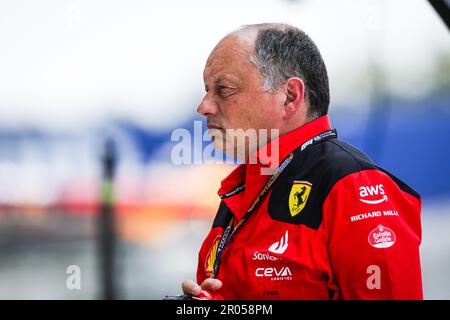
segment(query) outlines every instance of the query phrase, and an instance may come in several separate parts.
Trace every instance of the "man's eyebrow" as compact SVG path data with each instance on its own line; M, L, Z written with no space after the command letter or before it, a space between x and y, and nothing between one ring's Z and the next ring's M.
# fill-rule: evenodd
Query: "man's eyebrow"
M209 84L214 84L215 86L219 85L222 81L229 81L236 85L237 86L239 86L240 82L238 78L232 75L224 74L222 72L222 74L211 76L210 81L212 82ZM206 78L208 77L204 77L204 81L205 91L208 91L209 87L207 83L209 83L208 82Z
M230 81L237 84L238 82L238 80L233 76L227 75L225 74L221 74L216 78L214 82L217 84L218 83L225 80L226 81Z

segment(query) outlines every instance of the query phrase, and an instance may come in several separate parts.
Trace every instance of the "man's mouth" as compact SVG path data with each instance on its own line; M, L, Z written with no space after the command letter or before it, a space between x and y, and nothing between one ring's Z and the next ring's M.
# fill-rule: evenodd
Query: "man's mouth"
M220 130L224 130L223 127L217 126L219 125L211 124L207 124L207 128L211 130L212 129Z

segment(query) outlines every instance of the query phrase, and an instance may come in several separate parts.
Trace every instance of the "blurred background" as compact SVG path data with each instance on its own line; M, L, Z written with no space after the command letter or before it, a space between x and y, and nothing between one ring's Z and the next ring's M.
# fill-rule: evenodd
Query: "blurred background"
M244 24L267 22L285 22L298 26L309 34L320 49L328 68L331 90L331 118L341 137L366 151L374 160L419 191L423 197L423 240L421 251L425 299L450 299L450 140L450 35L447 28L426 0L297 0L240 1L190 0L149 1L63 0L0 0L0 299L159 299L168 294L178 294L181 281L195 276L198 249L211 224L219 202L216 192L221 181L234 167L229 164L175 165L171 160L171 151L175 144L171 136L174 129L183 128L193 134L195 120L201 120L195 110L203 95L202 71L209 52L225 34ZM69 289L66 284L73 264L81 271L80 289Z

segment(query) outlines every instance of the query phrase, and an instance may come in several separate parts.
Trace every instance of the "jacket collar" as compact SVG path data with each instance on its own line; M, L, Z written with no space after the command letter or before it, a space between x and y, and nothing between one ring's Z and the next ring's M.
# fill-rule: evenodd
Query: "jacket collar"
M329 117L325 115L283 135L271 141L263 147L258 150L256 154L256 163L252 164L241 164L230 173L226 178L222 180L218 194L219 194L238 220L242 218L270 177L269 169L276 169L289 154L304 143L321 133L331 128ZM245 184L245 189L228 197L223 196L235 190L241 184ZM275 153L272 160L272 156L275 149ZM278 156L275 154L278 150Z

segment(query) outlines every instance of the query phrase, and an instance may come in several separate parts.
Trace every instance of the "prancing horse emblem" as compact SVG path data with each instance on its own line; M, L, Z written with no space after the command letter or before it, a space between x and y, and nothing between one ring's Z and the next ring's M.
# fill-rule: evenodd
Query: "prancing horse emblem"
M291 216L293 217L302 211L305 206L309 196L312 186L312 184L306 181L294 181L291 190L289 197L289 207Z

